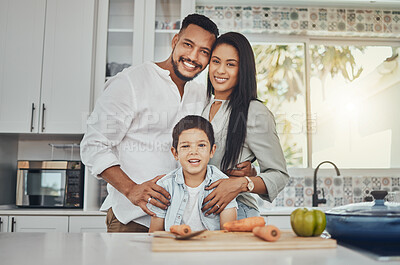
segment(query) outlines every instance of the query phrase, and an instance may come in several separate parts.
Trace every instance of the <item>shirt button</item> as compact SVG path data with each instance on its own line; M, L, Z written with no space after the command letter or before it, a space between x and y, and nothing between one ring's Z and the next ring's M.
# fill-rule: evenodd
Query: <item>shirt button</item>
M179 215L176 217L179 219L182 217Z
M186 199L183 199L183 202L186 202Z

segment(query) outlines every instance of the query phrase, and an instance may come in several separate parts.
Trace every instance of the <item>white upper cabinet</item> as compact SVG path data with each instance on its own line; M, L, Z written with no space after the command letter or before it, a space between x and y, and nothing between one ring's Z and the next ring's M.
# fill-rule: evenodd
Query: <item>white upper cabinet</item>
M44 31L46 0L0 0L0 132L10 133L15 132L21 133L38 131L38 118L40 95Z
M146 13L145 34L144 39L146 44L144 47L144 61L157 61L155 62L163 61L168 58L171 52L171 45L172 39L179 31L182 20L189 14L195 11L195 0L150 0L146 2Z
M107 31L103 30L102 34L107 34L107 44L106 57L106 76L109 77L114 75L130 65L137 65L143 62L143 42L144 12L145 0L109 0L108 4L109 6L108 10L103 9L109 13L101 15L107 19ZM99 22L99 24L105 24L100 22Z
M95 0L48 0L47 4L45 34L41 100L40 132L49 133L83 133L82 122L86 117L90 110L93 48L94 14Z
M83 121L90 110L91 85L92 79L93 50L95 0L0 0L0 132L13 133L53 133L78 134L84 132Z

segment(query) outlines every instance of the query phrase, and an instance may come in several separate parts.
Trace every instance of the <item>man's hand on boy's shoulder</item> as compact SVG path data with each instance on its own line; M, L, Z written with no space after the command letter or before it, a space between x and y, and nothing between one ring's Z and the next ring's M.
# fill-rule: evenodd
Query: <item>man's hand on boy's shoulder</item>
M169 198L170 200L170 195L165 189L155 183L159 180L166 175L161 175L152 179L141 184L137 184L133 187L129 193L128 198L134 204L138 206L146 213L151 216L155 216L155 213L151 212L147 207L147 202L157 207L162 209L166 209L170 205Z

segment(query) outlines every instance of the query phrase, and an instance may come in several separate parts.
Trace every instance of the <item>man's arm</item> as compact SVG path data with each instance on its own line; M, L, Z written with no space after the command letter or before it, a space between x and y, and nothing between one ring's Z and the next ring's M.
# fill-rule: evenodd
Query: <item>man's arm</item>
M164 223L164 218L155 217L151 217L151 221L149 231L149 233L151 233L155 231L163 231L165 230Z
M92 175L103 178L126 197L134 204L142 208L147 214L154 215L146 206L147 201L151 197L150 203L160 207L164 209L168 202L165 198L168 198L169 194L155 183L159 178L156 178L140 184L135 183L121 170L119 158L113 153L113 148L119 146L124 138L130 130L136 111L136 105L132 87L129 81L126 77L122 76L106 84L106 88L96 104L93 112L87 122L88 127L81 143L81 158L86 167Z
M141 207L143 211L152 216L156 215L148 209L146 205L148 202L149 198L151 198L150 203L162 209L166 209L169 204L170 195L167 191L155 183L164 176L162 175L154 178L141 184L138 184L133 181L121 170L120 166L112 166L105 170L100 174L103 179L109 183L120 192L125 196L135 205Z
M223 230L223 225L227 222L233 221L237 219L237 209L234 207L231 208L223 210L220 214L220 229Z

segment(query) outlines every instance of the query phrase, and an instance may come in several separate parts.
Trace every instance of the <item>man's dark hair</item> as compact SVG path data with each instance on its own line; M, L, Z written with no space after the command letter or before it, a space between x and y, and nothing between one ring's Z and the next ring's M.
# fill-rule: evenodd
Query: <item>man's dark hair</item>
M191 129L198 129L204 131L207 136L210 143L210 147L212 148L215 142L213 128L210 122L204 118L200 116L196 115L188 115L180 120L175 126L173 130L172 136L173 140L172 146L177 150L177 146L179 141L179 137L183 131Z
M215 38L218 38L219 32L217 25L211 20L207 17L203 15L197 14L193 13L195 14L190 14L183 19L181 28L179 32L180 33L185 29L191 24L194 24L215 35Z

